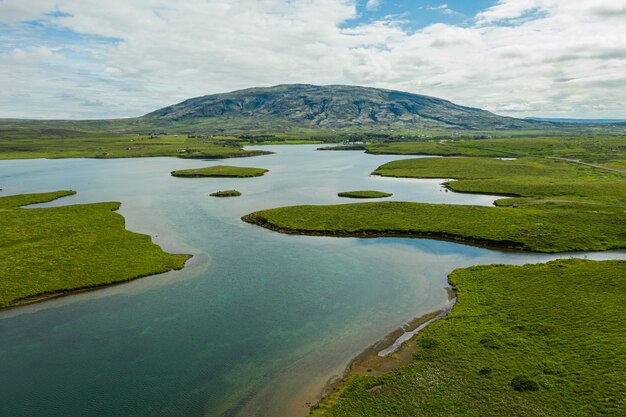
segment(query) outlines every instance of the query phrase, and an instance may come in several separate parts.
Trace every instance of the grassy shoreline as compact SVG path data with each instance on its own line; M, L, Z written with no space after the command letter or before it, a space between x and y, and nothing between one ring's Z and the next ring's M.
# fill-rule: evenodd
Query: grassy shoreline
M416 337L417 350L411 363L379 376L353 376L337 391L313 408L311 416L343 417L354 416L459 416L477 415L492 417L507 415L541 416L619 416L626 406L620 387L626 382L626 362L620 360L621 336L624 323L623 315L619 314L622 298L626 292L626 261L593 261L570 259L525 266L493 265L477 266L456 270L449 275L449 282L457 290L458 300L448 316L431 325ZM521 380L530 382L525 385L516 384Z
M361 191L354 191L342 192L338 193L339 197L347 198L360 199L383 198L392 196L392 194L384 192L377 191L371 190L363 190Z
M215 165L203 168L193 169L176 170L171 172L171 175L175 177L188 178L201 178L206 177L229 178L240 178L259 177L265 175L269 170L261 168L240 167L236 166Z
M318 206L294 206L258 211L242 217L243 221L282 233L319 236L346 237L406 237L439 239L499 249L518 250L548 253L619 249L626 247L626 237L623 232L626 228L626 215L621 207L610 208L593 205L577 205L573 212L567 204L551 203L514 207L490 207L398 202L370 202L364 203Z
M125 218L116 212L121 204L116 202L85 204L44 208L20 208L27 205L46 202L74 194L73 190L48 193L15 195L0 198L0 230L2 230L3 244L0 248L0 274L3 278L0 282L0 309L14 307L74 293L103 287L183 268L190 255L166 253L152 241L150 236L129 231L125 227Z

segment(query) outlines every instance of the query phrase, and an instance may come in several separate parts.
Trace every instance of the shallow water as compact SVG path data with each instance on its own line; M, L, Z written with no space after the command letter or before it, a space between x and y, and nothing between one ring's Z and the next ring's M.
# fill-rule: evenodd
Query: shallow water
M446 300L446 276L452 269L475 264L542 262L556 257L551 255L507 253L425 239L344 239L282 235L242 222L239 217L255 210L294 204L352 203L335 195L341 191L372 189L394 193L393 200L490 205L496 197L443 192L438 180L391 179L368 176L379 164L404 157L367 155L357 152L315 152L315 146L275 146L273 155L226 161L230 165L253 166L271 169L265 177L245 179L187 179L170 177L171 170L226 163L222 161L191 161L169 158L97 160L78 159L0 161L0 195L73 189L79 194L43 206L119 200L129 229L149 234L167 250L195 254L184 270L136 280L131 283L0 312L0 416L284 416L301 413L328 379L339 374L351 359L368 345L421 314L442 307ZM220 199L209 197L210 192L234 188L241 190L243 197ZM586 255L595 259L626 257L623 252Z

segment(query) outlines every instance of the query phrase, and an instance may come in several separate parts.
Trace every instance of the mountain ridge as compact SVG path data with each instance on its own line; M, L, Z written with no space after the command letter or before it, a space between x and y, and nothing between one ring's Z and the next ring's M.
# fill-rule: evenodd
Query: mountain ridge
M192 123L205 119L240 119L255 127L254 119L263 124L270 123L274 118L278 124L294 127L313 128L383 127L392 128L452 128L468 130L496 130L534 128L551 124L546 122L505 117L477 108L459 105L444 99L394 90L358 86L338 85L319 86L310 84L282 84L272 87L258 87L196 97L151 112L139 118L161 125Z

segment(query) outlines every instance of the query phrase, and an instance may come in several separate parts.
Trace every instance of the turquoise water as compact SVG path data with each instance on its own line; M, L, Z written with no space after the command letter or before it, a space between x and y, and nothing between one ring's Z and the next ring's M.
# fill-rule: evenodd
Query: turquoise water
M342 239L281 235L240 221L241 216L255 210L292 204L352 202L335 196L340 191L371 189L395 193L392 199L457 204L492 204L493 196L466 195L443 191L436 180L409 180L368 177L369 173L381 164L400 157L367 155L357 152L316 152L312 146L276 146L274 155L227 161L232 165L264 167L271 170L265 177L245 179L186 179L170 177L170 170L221 164L225 161L190 161L168 158L101 160L84 159L0 161L0 195L72 189L79 193L46 206L103 201L121 201L128 229L150 234L165 250L195 254L184 270L137 280L130 283L11 310L0 313L0 416L285 416L302 414L327 379L339 375L353 356L389 332L423 313L442 307L446 300L446 275L454 268L483 263L530 263L554 259L553 255L505 253L439 241L419 239ZM234 188L241 190L243 197L222 199L208 197L209 192ZM624 257L623 253L587 254L594 259Z

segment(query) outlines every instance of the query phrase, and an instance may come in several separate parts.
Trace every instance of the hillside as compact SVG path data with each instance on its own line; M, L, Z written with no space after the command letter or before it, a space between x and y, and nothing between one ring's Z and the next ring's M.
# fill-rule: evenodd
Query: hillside
M234 120L255 129L273 123L281 127L324 128L371 127L406 128L452 128L473 130L530 129L548 125L541 122L502 117L483 110L458 105L443 99L397 91L363 87L335 85L323 86L297 84L271 87L246 89L224 94L209 95L190 99L152 112L141 118L150 123L161 126L186 124L195 125L202 121L220 121L230 125Z
M367 132L393 134L422 131L429 134L446 135L448 131L465 132L506 132L511 135L517 132L541 134L623 134L626 125L615 123L556 123L549 121L503 117L481 109L462 106L443 99L397 91L364 87L339 85L321 86L295 84L261 88L254 88L193 98L135 118L96 120L50 120L0 119L0 140L44 138L54 139L79 138L89 135L147 134L153 132L220 135L286 133L292 135L310 135L342 133L363 133Z

